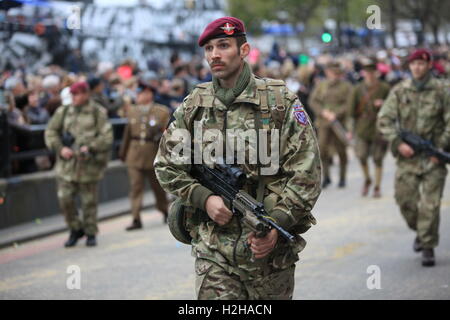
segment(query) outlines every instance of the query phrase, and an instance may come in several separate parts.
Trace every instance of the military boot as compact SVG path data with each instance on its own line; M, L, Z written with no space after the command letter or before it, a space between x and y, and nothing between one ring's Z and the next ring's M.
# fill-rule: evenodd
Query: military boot
M142 225L141 221L137 219L133 219L133 221L131 225L126 228L126 231L130 231L138 229L142 229Z
M325 176L322 183L322 188L325 189L330 183L331 185L331 180L329 176Z
M71 247L75 246L78 240L84 236L84 232L81 228L80 230L71 230L69 237L69 238L65 243L64 245L67 249L67 247Z
M435 264L434 250L431 248L423 248L422 255L422 266L429 267L434 266Z
M371 180L369 179L365 181L362 189L361 195L364 197L368 195L370 184L371 186Z
M375 186L373 194L374 199L375 198L381 198L381 193L380 188L379 186Z
M417 236L414 241L413 248L414 252L418 252L422 251L423 248L420 242L420 240Z
M86 246L92 247L97 245L96 236L94 235L88 235L87 238L86 242Z

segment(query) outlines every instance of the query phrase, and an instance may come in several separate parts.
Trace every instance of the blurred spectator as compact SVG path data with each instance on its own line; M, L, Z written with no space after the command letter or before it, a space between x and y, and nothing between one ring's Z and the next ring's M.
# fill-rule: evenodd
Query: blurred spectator
M176 68L174 72L174 75L172 80L178 79L184 82L183 87L184 88L183 97L189 94L192 90L194 86L194 81L188 72L188 68L187 65L181 65Z
M28 105L24 109L24 114L27 124L46 124L49 119L49 114L47 110L39 105L39 95L38 91L31 91L28 96Z
M104 88L104 84L99 77L92 77L86 82L88 82L89 88L91 92L91 99L106 109L107 111L110 110L110 104L107 98L104 94L103 92Z
M84 59L79 49L74 49L70 54L67 59L66 64L68 67L68 71L74 73L86 72L87 71L87 67L84 61Z
M172 98L171 105L171 109L174 111L183 101L186 95L185 81L182 80L184 79L178 78L174 78L172 82L172 87L171 94Z
M21 111L17 108L16 108L14 96L9 90L6 90L2 93L4 98L7 110L7 114L8 122L11 124L21 125L25 125L26 123L25 119ZM10 86L5 85L5 88L10 88Z
M111 97L111 81L114 75L114 65L110 62L100 62L97 67L97 74L101 79L104 85L104 89L103 91L104 95L110 99Z
M40 100L40 105L45 108L48 112L51 117L59 106L61 106L62 102L60 95L61 86L60 79L57 75L52 74L45 77L42 82L42 86L44 91L44 93Z
M155 102L166 106L173 111L172 109L171 102L173 99L172 95L171 97L172 86L172 82L168 79L164 79L160 81L162 82L161 83L157 88L157 93L155 98Z
M5 90L11 92L14 98L14 103L15 103L14 107L22 111L28 102L27 90L21 78L17 77L9 77L5 82L4 86Z

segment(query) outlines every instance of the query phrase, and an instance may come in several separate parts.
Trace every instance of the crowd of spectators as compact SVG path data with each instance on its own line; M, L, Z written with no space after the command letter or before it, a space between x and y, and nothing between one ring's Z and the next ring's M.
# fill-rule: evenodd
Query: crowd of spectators
M184 61L177 53L173 53L165 68L158 62L148 63L149 68L141 71L133 59L127 59L116 65L106 61L98 63L96 69L86 72L84 67L77 67L77 63L85 65L80 58L73 61L70 67L63 68L56 65L50 65L30 75L26 69L0 71L0 108L6 110L9 123L14 126L45 125L59 106L71 104L70 85L78 81L87 81L91 90L92 99L107 109L109 118L126 117L127 111L134 103L138 81L147 82L156 89L155 101L168 107L173 112L194 87L199 83L212 80L209 69L202 57L193 56L190 61ZM312 57L305 54L291 54L274 44L272 52L264 53L255 48L250 52L249 61L255 74L261 77L267 77L285 80L289 89L297 93L302 102L306 105L309 93L317 82L324 77L323 66L332 59L337 59L345 70L346 78L354 84L360 81L361 59L371 57L376 59L378 70L382 79L393 85L409 76L406 63L406 58L413 48L382 50L377 51L366 49L346 52L337 56L325 53ZM450 74L450 48L446 46L433 48L435 76L448 79ZM49 165L41 166L37 165L37 169L48 169ZM310 117L315 118L310 110Z

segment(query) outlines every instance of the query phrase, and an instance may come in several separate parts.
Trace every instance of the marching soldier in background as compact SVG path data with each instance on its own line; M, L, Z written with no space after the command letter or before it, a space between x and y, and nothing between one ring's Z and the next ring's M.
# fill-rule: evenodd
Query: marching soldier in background
M431 73L432 65L432 56L427 50L417 50L409 56L409 67L412 74L412 79L405 80L393 88L378 115L378 127L381 132L391 144L391 149L397 160L397 169L395 183L395 198L400 210L408 225L417 235L412 249L417 252L422 251L422 266L431 266L435 265L434 248L438 245L439 237L438 231L439 225L440 204L447 172L445 164L435 157L431 157L424 153L416 153L413 148L402 140L400 132L406 130L430 141L437 148L446 151L450 150L450 92L444 82L433 77Z
M346 150L346 143L335 130L337 126L342 127L346 127L347 115L351 103L352 93L352 87L350 83L342 79L343 71L341 65L337 62L331 62L326 65L325 74L326 72L326 79L315 86L309 99L309 103L316 116L316 126L318 130L319 147L322 161L323 171L323 178L322 187L326 188L331 182L329 169L331 161L332 151L333 147L339 156L340 172L340 178L338 186L341 188L345 187L346 183L347 155Z
M70 230L70 236L64 246L73 247L82 236L87 235L86 246L96 246L97 220L97 187L107 165L113 140L112 129L107 117L106 113L102 107L90 100L90 95L87 82L79 82L71 85L72 105L59 107L50 121L45 132L45 141L48 148L56 153L56 167L58 198L60 207L64 214ZM84 217L83 222L79 219L74 197L79 194Z
M165 106L154 103L154 97L155 91L152 87L141 82L138 87L137 98L137 105L132 107L128 114L128 124L125 129L123 141L119 153L120 158L125 162L128 167L128 171L130 186L131 211L133 219L132 224L125 229L129 231L142 228L142 224L140 214L142 207L145 179L148 179L151 187L155 195L157 208L164 214L165 220L167 220L168 202L166 194L159 184L155 174L153 163L158 149L158 145L163 132L167 126L170 118L170 110Z
M350 111L350 117L353 122L353 132L356 137L355 151L361 165L365 180L362 190L362 196L367 196L372 180L370 176L368 164L368 158L372 156L375 166L375 183L373 191L373 196L378 199L381 195L380 189L382 176L382 162L387 150L388 143L379 132L376 127L376 123L377 115L384 101L389 93L389 85L383 82L378 79L376 61L369 59L363 62L363 68L362 73L364 81L358 84L355 89Z

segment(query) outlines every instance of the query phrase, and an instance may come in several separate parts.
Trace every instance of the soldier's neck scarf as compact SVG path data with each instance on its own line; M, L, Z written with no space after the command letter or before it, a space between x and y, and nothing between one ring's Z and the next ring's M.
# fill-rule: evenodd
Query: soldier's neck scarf
M220 80L213 76L213 83L215 95L225 106L229 107L233 102L244 90L247 86L250 80L251 76L251 70L249 65L244 61L244 66L242 71L239 76L234 87L232 88L222 88L219 81Z
M431 72L428 72L423 78L418 80L414 79L413 78L413 83L415 87L418 91L423 91L423 90L428 82L431 78Z

